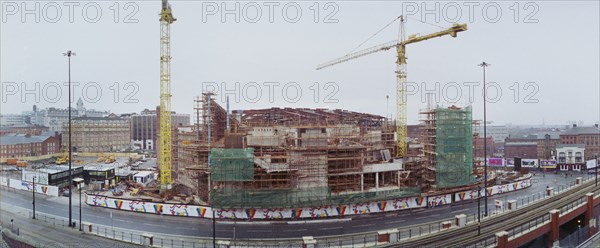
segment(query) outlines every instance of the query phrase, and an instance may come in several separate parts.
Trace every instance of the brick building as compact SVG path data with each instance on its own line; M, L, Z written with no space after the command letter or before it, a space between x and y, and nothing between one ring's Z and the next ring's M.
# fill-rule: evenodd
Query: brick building
M504 158L511 158L518 157L528 159L537 159L538 154L537 143L538 145L537 139L513 139L507 138L505 142L504 149Z
M572 127L560 134L560 144L581 144L585 146L585 155L584 159L587 160L593 159L596 154L600 155L600 130L597 124L595 126L581 127L574 124Z
M60 150L60 135L56 132L46 132L36 136L34 136L27 134L13 134L0 136L0 158L15 158L24 157L39 156L58 153Z
M495 150L496 150L493 138L494 137L488 136L487 139L487 144L483 144L486 140L478 135L473 136L473 154L474 158L484 158L484 147L487 146L487 156L488 158L494 156Z

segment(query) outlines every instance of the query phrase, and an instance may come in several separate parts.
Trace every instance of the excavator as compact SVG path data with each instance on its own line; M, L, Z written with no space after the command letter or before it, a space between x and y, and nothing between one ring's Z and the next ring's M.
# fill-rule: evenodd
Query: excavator
M67 152L63 152L63 154L60 158L59 156L55 161L55 164L58 165L66 164L69 160L69 157Z

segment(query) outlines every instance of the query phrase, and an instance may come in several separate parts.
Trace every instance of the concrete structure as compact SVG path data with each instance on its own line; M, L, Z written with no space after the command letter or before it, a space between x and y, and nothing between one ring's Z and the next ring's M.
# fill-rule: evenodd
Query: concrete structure
M74 152L109 152L118 151L130 148L130 127L127 120L114 116L109 117L80 117L72 119L72 133L73 137L72 142ZM63 132L62 147L68 147L69 132ZM64 130L68 130L68 122L63 124Z
M159 124L156 110L151 110L145 109L139 114L134 114L129 117L131 128L131 141L132 145L143 150L149 150L156 151L158 135L158 128ZM190 124L190 115L186 114L178 114L173 111L171 116L174 129L179 126L186 126Z
M419 188L403 186L402 181L406 176L401 160L394 160L392 156L395 152L394 127L385 123L385 117L343 110L279 108L234 111L229 115L216 101L212 100L209 113L208 96L205 96L202 107L198 107L202 112L199 126L189 128L188 132L179 133L179 162L177 182L189 187L204 202L209 202L208 193L211 188L216 190L210 200L214 204L224 207L294 207L332 205L369 200L383 200L395 196L419 194ZM211 123L210 148L208 142L209 119ZM208 153L212 156L212 165L208 166Z
M585 145L581 144L560 144L556 146L557 162L557 166L558 170L565 171L578 171L586 169L586 163L584 158L585 156L585 149L586 151Z
M0 136L1 143L0 144L0 158L14 158L35 156L39 156L58 153L60 150L60 136L55 132L46 132L36 136L19 134L6 135Z

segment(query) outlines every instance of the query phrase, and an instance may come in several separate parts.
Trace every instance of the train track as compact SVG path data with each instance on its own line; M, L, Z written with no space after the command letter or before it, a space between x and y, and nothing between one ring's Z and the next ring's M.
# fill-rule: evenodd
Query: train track
M390 247L463 247L474 244L491 236L500 231L510 230L516 227L547 214L553 209L559 209L564 206L585 196L585 194L600 188L594 186L594 181L590 180L577 187L575 187L559 194L528 205L519 209L484 219L481 223L481 235L476 235L478 232L478 223L471 223L461 228L455 228L429 235L418 237L403 241L399 244L390 245Z

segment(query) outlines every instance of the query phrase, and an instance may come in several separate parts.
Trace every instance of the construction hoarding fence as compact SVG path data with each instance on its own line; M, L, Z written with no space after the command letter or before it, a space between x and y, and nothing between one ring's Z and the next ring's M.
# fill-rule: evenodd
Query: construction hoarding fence
M472 111L470 106L463 108L436 108L436 182L438 188L449 188L469 185L475 182L473 174L472 160L473 156L472 129Z

